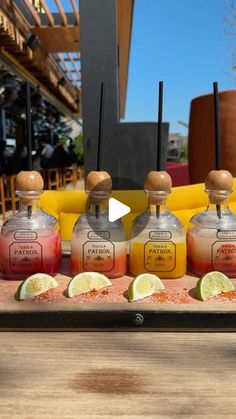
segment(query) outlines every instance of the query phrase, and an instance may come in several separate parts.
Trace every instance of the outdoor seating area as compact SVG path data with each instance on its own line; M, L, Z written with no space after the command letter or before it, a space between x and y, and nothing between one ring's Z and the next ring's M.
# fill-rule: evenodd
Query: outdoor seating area
M65 166L64 168L60 168L46 169L40 171L41 174L44 180L44 190L62 190L70 188L75 190L75 188L79 189L83 183L84 179L84 170L83 166ZM0 177L0 223L4 222L6 219L8 217L15 214L19 207L19 198L16 194L16 186L15 182L16 178L16 175L5 175Z
M55 190L66 189L69 185L72 188L78 188L77 182L78 180L83 181L84 179L84 170L83 166L66 166L62 168L52 168L39 170L44 180L44 189L46 190L57 189Z

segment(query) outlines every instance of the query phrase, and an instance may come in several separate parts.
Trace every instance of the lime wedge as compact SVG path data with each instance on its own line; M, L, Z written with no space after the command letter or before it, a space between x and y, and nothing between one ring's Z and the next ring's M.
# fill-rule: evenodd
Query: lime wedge
M99 290L105 287L113 285L112 284L112 282L104 275L97 272L85 272L78 274L72 278L68 285L67 291L68 297L73 297L90 291L94 289Z
M52 288L56 288L58 285L57 281L51 276L47 274L42 273L39 273L32 275L25 279L20 285L16 293L16 298L19 300L23 300L27 299L32 298L45 292Z
M145 273L146 274L141 274L134 278L130 284L128 290L128 300L131 302L138 300L151 295L165 288L162 282L159 277L153 274L149 274Z
M216 295L234 290L234 286L233 284L226 275L220 272L216 271L213 271L206 274L199 279L196 285L195 291L196 293L196 297L200 300L206 300Z

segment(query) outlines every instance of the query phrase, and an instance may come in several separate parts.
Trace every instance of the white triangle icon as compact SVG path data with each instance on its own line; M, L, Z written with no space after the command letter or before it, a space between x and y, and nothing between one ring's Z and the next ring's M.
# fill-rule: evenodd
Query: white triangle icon
M116 221L117 220L127 214L131 212L131 208L124 204L114 198L110 198L109 201L109 221L112 222Z

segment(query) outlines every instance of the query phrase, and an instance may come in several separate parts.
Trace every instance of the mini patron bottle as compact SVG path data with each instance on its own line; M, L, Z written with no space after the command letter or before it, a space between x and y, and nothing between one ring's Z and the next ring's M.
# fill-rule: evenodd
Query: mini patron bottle
M148 196L149 201L147 210L134 220L132 231L132 237L130 245L130 270L133 275L137 275L143 273L152 273L157 275L161 278L178 278L184 276L186 269L186 241L183 226L177 218L166 209L166 202L172 184L171 179L167 172L163 171L153 171L149 172L145 180L145 191Z
M28 275L39 272L51 274L55 274L59 271L61 256L61 243L58 224L56 219L52 216L41 211L39 207L39 199L43 189L43 180L40 174L35 171L26 172L22 171L16 177L16 192L19 196L20 204L20 208L17 214L8 219L2 226L0 237L0 272L3 277L7 279L25 279Z
M190 221L187 236L188 264L191 270L199 275L206 273L213 270L217 270L222 272L231 277L236 275L236 215L231 212L228 205L228 199L233 187L233 177L228 171L222 170L212 170L208 175L205 181L206 191L209 196L209 203L206 210L199 213L192 217Z
M102 273L111 278L120 277L126 273L126 268L127 250L125 236L123 226L120 219L113 222L109 222L108 205L108 201L112 186L112 181L110 176L107 172L101 171L91 171L86 178L86 191L88 195L88 207L86 213L80 216L74 227L71 246L71 268L73 274L86 271L93 271Z

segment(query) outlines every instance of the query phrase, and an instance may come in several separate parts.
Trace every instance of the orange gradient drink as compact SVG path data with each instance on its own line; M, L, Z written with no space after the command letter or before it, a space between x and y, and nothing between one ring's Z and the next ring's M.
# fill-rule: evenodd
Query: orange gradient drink
M135 276L141 273L150 273L157 274L161 278L166 278L175 279L184 276L186 269L186 245L185 241L180 242L154 241L146 242L146 243L134 241L131 245L130 260L130 270Z
M166 208L166 203L167 197L170 192L171 183L171 179L167 173L155 171L156 172L149 172L145 180L145 190L149 198L149 202L147 210L135 218L133 225L132 232L132 238L130 244L130 258L129 262L130 272L134 275L138 275L144 273L150 273L155 274L161 278L173 279L183 277L186 271L186 239L183 227L179 220Z
M88 241L86 247L81 243L80 245L77 239L72 239L72 246L71 250L72 254L71 259L71 269L74 274L85 271L89 271L98 272L102 273L111 278L119 277L123 275L126 271L126 246L122 243L117 243L115 244L110 242L98 240L98 241Z

